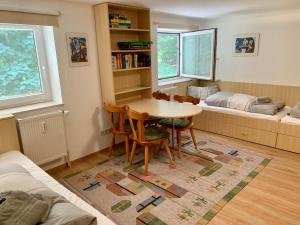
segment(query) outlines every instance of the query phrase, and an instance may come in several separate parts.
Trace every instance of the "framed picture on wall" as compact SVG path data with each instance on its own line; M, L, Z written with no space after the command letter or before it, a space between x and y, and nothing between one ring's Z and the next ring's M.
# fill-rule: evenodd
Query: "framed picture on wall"
M235 35L233 39L233 56L256 56L258 55L259 39L259 33L252 33L250 34L243 34Z
M68 54L69 62L71 66L85 66L89 64L89 60L88 43L88 38L87 34L83 33L66 33L67 42L68 50Z

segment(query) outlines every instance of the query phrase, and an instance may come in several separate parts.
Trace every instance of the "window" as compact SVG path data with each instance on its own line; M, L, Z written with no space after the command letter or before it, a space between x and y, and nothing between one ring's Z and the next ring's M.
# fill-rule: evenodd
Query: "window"
M158 79L170 78L179 76L199 79L212 80L214 75L215 61L215 53L216 49L215 44L215 40L216 28L207 30L177 33L166 33L158 32L157 42L158 54Z
M179 75L179 45L180 41L179 37L179 33L167 33L159 32L157 37L158 59L158 79L163 79L167 78L178 77Z
M42 27L29 25L0 25L0 108L9 108L29 104L47 101L51 99L50 88L47 75L47 69L42 32Z

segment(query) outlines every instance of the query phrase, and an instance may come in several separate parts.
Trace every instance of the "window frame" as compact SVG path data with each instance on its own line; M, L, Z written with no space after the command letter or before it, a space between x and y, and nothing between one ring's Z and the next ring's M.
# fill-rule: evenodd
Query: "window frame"
M169 80L180 79L181 75L180 55L182 53L180 52L181 46L181 38L180 36L181 32L177 31L172 31L163 29L159 29L157 32L157 37L158 39L158 34L176 34L178 39L177 54L177 75L175 76L163 78L159 78L158 69L158 61L157 64L157 77L158 81L164 81ZM159 50L157 46L157 48L157 53ZM162 31L159 31L160 30Z
M51 87L50 83L48 66L46 54L44 37L43 30L42 26L34 25L28 25L6 24L0 24L0 28L16 30L32 30L34 35L35 44L38 64L40 77L40 81L42 93L27 95L20 96L12 98L6 99L0 99L0 110L3 109L13 108L21 106L28 105L45 102L53 100L52 99Z
M216 28L212 28L210 29L198 30L194 31L182 32L181 35L180 39L181 45L180 43L181 48L180 51L181 55L180 60L181 69L180 74L182 77L189 78L207 80L214 80L215 74L216 54ZM211 55L211 65L209 77L198 75L196 75L184 74L182 70L183 68L182 64L183 58L182 51L183 43L183 37L186 36L191 36L197 34L206 34L208 33L212 34L211 45L213 49L212 48Z

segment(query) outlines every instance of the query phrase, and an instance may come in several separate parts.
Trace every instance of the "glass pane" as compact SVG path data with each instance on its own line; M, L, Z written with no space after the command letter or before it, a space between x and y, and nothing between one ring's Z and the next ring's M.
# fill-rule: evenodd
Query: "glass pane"
M179 34L162 33L158 33L157 41L158 55L158 79L161 79L174 77L179 75L178 71L179 65Z
M23 96L38 94L42 93L42 87L40 77L34 34L33 30L19 30L15 29L0 28L0 99L9 99L18 97Z
M205 76L209 77L211 72L212 53L213 47L211 43L212 35L211 33L206 33L204 34L200 34L187 36L183 36L182 43L182 70L183 74L194 75L198 75Z

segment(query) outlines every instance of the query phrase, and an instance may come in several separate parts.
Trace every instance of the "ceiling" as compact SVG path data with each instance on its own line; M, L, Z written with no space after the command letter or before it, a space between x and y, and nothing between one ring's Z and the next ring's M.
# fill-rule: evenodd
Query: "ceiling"
M236 14L251 13L265 11L276 11L281 10L300 9L300 0L109 0L109 2L127 4L138 6L146 7L151 9L151 11L156 12L171 14L189 17L202 18L212 18L230 14ZM91 4L96 4L106 2L108 2L107 0L66 0L68 1L79 2Z

